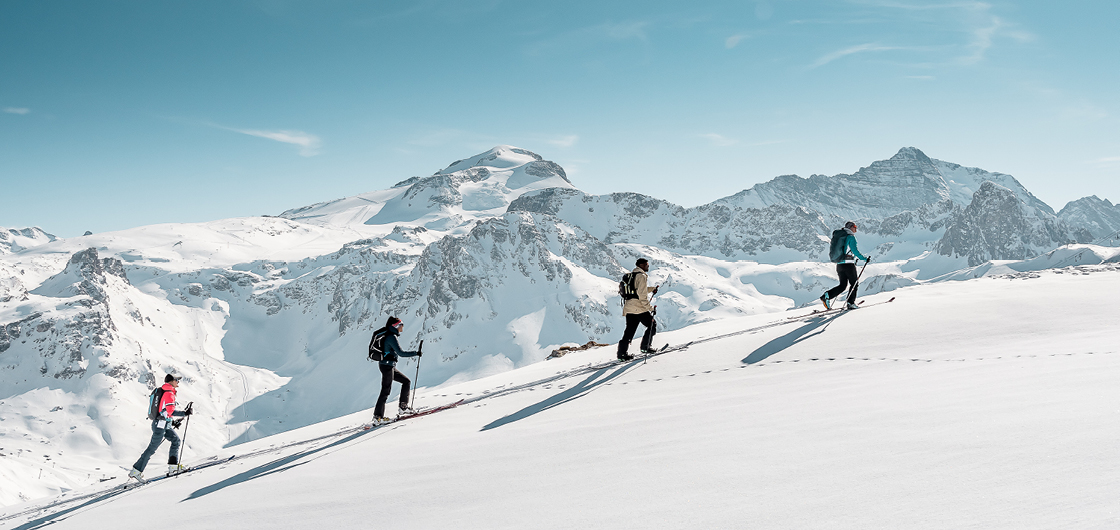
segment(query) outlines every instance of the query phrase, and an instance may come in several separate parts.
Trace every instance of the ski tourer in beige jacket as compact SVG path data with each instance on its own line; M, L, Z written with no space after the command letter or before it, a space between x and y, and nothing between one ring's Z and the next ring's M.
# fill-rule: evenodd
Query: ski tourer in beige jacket
M623 307L623 314L637 314L654 311L650 302L650 294L656 291L656 287L648 287L648 276L645 270L640 267L635 267L631 272L634 277L634 291L639 298L626 300Z

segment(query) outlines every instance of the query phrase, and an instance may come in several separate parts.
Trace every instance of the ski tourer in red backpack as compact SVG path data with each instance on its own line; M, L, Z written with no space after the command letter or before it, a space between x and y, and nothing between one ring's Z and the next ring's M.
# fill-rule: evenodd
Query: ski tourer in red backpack
M171 374L166 374L164 385L154 390L150 397L149 408L149 417L151 421L152 437L148 446L129 472L129 477L143 482L143 474L148 462L164 439L171 440L168 474L173 474L184 470L183 466L178 462L180 438L172 428L177 428L182 420L173 420L174 417L190 416L192 412L190 406L183 411L176 411L176 396L180 378Z

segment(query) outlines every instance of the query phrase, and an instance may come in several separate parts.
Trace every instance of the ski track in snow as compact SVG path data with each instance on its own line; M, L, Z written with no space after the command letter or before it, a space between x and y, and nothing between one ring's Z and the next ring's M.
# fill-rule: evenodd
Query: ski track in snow
M258 437L305 431L326 418L365 414L377 391L369 381L369 366L355 355L387 312L409 316L405 347L423 337L442 363L424 364L425 397L452 397L443 389L464 388L465 405L489 406L497 397L576 390L540 406L549 411L606 387L668 381L665 377L632 381L628 377L669 361L654 355L636 365L597 360L572 366L573 359L539 362L549 349L590 339L614 340L620 331L613 280L639 255L651 258L653 283L662 282L658 321L663 332L692 334L666 355L699 351L784 328L793 330L753 351L737 364L668 377L700 380L713 373L754 373L746 368L889 363L969 364L1061 356L1108 356L1108 348L1069 349L1062 353L979 357L828 355L789 358L773 355L832 332L833 314L785 317L784 309L813 307L820 291L836 283L832 264L814 262L821 233L840 217L861 219L860 247L878 253L860 287L863 296L945 284L999 282L1016 290L1037 279L1072 278L1120 269L1118 249L1093 245L1056 246L1040 233L1062 233L1064 218L1091 220L1103 235L1120 215L1108 201L1083 200L1059 217L1009 176L932 160L912 147L857 173L852 190L878 206L841 211L810 195L803 198L823 209L808 215L783 203L782 179L702 207L687 209L637 194L587 195L575 189L559 167L529 152L504 145L397 188L286 211L279 217L233 219L194 224L170 224L61 240L37 229L12 230L0 248L0 377L3 456L12 465L0 470L0 506L65 491L63 497L110 479L109 467L130 464L145 443L146 422L134 419L148 381L166 371L184 372L190 384L180 397L201 409L186 450L208 455L254 448ZM912 179L916 167L926 195L950 199L899 214L887 206L896 175ZM736 239L736 226L766 221L777 232L760 240ZM954 256L929 251L955 222ZM492 432L541 410L527 409L488 422ZM1038 254L1031 259L983 261L993 252ZM1013 231L986 232L993 219L1015 219ZM515 367L503 384L477 386ZM736 201L753 204L763 210L727 210ZM989 203L967 203L982 188ZM724 324L741 321L752 324L730 332ZM821 186L850 176L811 179ZM558 365L566 368L546 377L539 371ZM590 354L613 358L613 347ZM880 314L870 303L857 311Z

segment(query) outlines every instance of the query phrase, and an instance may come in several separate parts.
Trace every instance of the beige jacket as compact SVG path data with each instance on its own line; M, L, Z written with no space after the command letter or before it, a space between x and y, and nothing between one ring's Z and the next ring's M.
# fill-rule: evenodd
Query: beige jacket
M648 287L648 276L645 271L639 267L635 267L631 272L636 275L634 279L635 292L638 294L638 299L633 299L625 300L623 308L624 315L631 314L637 314L654 311L650 301L650 294L655 289L652 287Z

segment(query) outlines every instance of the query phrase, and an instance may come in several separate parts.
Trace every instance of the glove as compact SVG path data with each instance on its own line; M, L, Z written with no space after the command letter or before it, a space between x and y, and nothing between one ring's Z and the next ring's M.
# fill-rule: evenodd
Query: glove
M867 257L865 261L867 262L865 263L870 263L871 261L871 257Z
M422 357L422 351L418 351L417 353L417 357Z
M659 286L655 286L655 287L652 292L652 294L656 295L659 289Z
M193 413L193 411L191 407L187 407L184 411L184 416L191 416Z
M179 428L183 420L181 419L171 422L172 426L172 427L176 429Z

